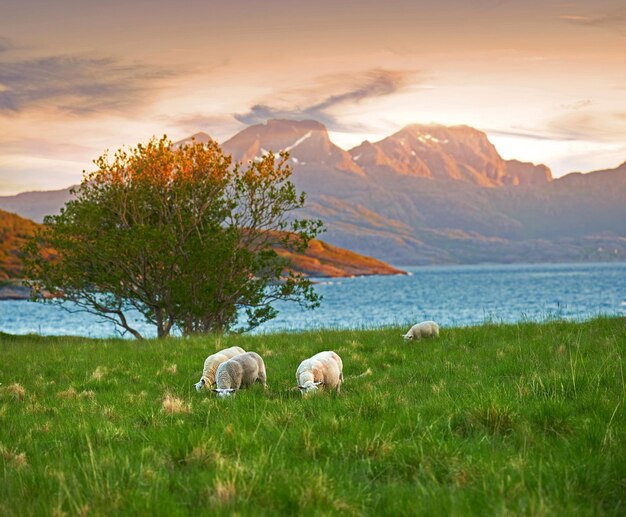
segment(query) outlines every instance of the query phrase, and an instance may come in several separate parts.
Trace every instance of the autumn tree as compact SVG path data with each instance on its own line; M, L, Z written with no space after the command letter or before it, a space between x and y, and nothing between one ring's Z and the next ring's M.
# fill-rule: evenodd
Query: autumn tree
M159 337L167 336L175 327L185 335L233 329L250 330L278 314L272 303L278 300L292 300L307 308L316 307L319 301L308 280L290 269L287 261L276 253L277 246L302 253L309 242L321 229L321 221L292 219L290 213L304 206L305 196L298 193L289 179L291 174L286 155L268 155L244 165L232 162L215 142L176 147L164 137L128 150L120 150L111 158L106 154L95 161L96 171L87 174L59 215L46 217L45 226L25 248L26 272L34 293L45 290L57 294L58 300L72 310L85 310L111 321L139 339L143 335L129 321L128 312L135 309L150 323L155 325ZM49 260L41 251L56 249L57 259Z

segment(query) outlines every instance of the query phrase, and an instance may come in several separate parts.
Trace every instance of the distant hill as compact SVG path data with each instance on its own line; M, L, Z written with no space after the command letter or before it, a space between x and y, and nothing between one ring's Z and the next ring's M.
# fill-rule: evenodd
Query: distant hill
M0 196L0 209L9 212L14 213L37 222L41 223L46 215L57 214L66 202L71 199L71 195L70 191L72 187L51 191L34 191L21 193L13 196Z
M23 266L19 254L19 250L25 243L35 232L40 225L32 221L23 218L17 215L0 210L0 282L13 278L20 278Z
M502 158L484 133L468 126L411 125L377 142L365 142L346 152L332 143L325 127L317 121L274 120L246 128L221 145L237 161L255 160L270 151L288 150L294 173L292 178L298 189L307 193L307 205L301 215L323 219L327 230L325 240L330 244L399 265L475 263L549 262L626 260L626 163L614 169L585 173L573 173L554 180L548 166ZM69 190L49 193L29 193L0 198L0 207L40 220L43 213L56 213L69 196ZM208 134L194 134L196 141L208 141ZM190 143L190 138L177 144Z
M292 262L295 270L303 273L308 276L331 277L353 276L377 274L403 274L404 272L378 260L336 247L319 240L313 240L303 255L290 253L282 249L277 249L278 254L289 258ZM20 249L26 241L40 226L39 224L11 213L0 210L0 281L23 278L23 265L19 255Z
M310 242L308 247L304 254L296 254L280 249L276 249L279 255L290 259L294 267L293 269L308 276L317 277L337 277L371 275L405 274L404 272L376 259L355 253L345 249L330 245L323 241L316 239Z

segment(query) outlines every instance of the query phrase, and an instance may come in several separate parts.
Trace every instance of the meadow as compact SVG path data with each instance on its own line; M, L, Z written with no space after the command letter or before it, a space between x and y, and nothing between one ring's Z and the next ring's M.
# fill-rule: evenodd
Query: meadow
M626 388L623 362L626 358L626 319L596 318L586 322L549 321L544 323L492 324L462 328L443 328L439 339L405 343L399 335L407 329L338 330L246 336L232 335L156 341L102 340L66 337L0 336L0 515L305 515L624 515L626 511ZM233 344L262 354L268 371L268 391L257 385L229 399L218 399L209 392L197 393L192 385L199 379L205 356ZM343 357L345 380L341 394L324 393L304 399L295 388L295 369L303 358L330 348Z

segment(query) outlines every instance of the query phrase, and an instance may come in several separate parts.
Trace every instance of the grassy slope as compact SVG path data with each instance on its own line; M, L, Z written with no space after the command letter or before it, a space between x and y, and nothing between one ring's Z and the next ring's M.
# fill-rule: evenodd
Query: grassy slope
M141 513L155 515L198 514L261 514L481 515L498 514L561 515L624 514L626 507L626 422L624 364L626 349L626 321L602 318L579 324L556 321L543 324L491 325L460 329L443 329L439 340L404 344L398 328L367 331L337 331L144 342L0 336L0 515ZM219 347L237 345L263 354L268 372L268 393L257 386L229 400L218 400L207 393L197 394L191 384L198 380L204 357ZM324 394L304 400L293 390L295 369L302 358L324 349L335 349L344 359L346 381L341 395Z

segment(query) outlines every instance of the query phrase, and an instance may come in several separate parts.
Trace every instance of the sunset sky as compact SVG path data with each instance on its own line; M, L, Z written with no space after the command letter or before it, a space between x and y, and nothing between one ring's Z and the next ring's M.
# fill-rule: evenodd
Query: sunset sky
M79 181L83 171L105 150L134 144L165 133L175 141L202 130L221 142L248 125L272 118L317 119L328 127L332 140L346 150L366 139L377 140L410 123L466 124L485 131L504 157L546 163L557 177L567 172L611 168L626 161L626 1L474 0L331 0L215 1L107 0L3 0L0 9L0 196L28 190L63 188Z

